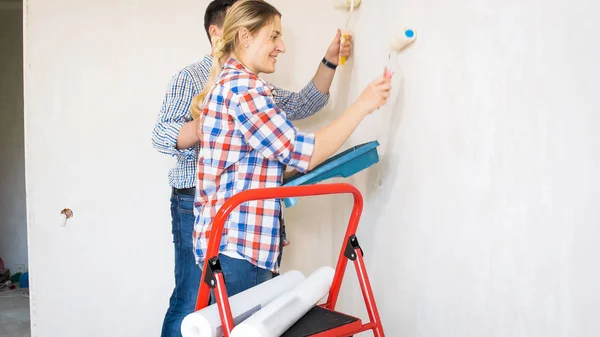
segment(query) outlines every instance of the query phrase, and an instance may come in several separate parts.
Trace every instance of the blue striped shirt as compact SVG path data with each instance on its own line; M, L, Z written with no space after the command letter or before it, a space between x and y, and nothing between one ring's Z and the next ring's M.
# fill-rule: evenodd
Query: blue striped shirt
M212 65L212 59L211 55L206 55L203 59L184 68L174 75L170 83L154 128L152 134L152 144L159 152L176 157L176 165L170 169L168 177L171 186L177 188L190 188L196 186L196 176L197 158L199 149L198 145L188 149L178 150L176 147L179 130L184 124L192 120L190 108L193 97L201 91L207 81ZM309 117L324 107L329 99L329 94L324 94L319 91L311 80L300 92L296 93L276 87L273 96L276 104L286 115L289 120L297 120Z

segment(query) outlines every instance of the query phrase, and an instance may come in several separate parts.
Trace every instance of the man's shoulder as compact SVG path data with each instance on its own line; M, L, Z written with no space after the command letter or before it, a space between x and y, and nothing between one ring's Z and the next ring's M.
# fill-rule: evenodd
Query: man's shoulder
M196 82L205 82L210 72L211 64L211 60L209 56L205 56L202 60L189 64L184 67L180 69L175 73L174 78L188 78Z

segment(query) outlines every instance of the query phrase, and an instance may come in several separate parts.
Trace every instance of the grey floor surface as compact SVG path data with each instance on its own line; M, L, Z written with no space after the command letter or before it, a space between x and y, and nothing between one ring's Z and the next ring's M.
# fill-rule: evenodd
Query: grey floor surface
M28 290L25 289L19 289L8 291L4 288L0 290L0 337L30 337L30 321L29 298L22 294Z

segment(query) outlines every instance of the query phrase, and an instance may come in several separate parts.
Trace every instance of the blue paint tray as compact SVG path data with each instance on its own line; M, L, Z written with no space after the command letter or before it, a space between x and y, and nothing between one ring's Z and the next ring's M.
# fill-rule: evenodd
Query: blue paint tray
M355 174L371 166L379 161L377 146L381 145L377 140L355 146L332 157L322 163L308 173L304 174L299 173L283 181L283 186L296 186L313 184L336 177L342 177L346 178ZM284 202L287 209L293 206L297 203L297 198L285 198Z

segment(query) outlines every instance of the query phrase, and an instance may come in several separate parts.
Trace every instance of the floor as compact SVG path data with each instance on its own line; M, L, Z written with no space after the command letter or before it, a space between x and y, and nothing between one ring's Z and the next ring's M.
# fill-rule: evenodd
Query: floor
M0 290L0 337L30 337L30 320L29 301L27 289L23 289L7 290L4 288Z

